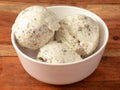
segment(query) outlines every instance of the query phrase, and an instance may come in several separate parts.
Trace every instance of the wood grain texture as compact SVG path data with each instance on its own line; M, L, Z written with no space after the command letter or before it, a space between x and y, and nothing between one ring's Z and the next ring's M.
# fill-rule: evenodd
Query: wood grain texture
M1 0L0 3L0 90L40 90L38 89L47 90L96 90L119 90L120 88L120 0ZM38 81L30 76L23 68L12 45L11 42L11 28L14 21L20 11L25 8L32 5L40 5L44 6L59 5L65 5L76 6L84 8L89 10L95 13L101 17L106 23L109 29L109 40L107 45L102 59L99 66L98 67L94 73L82 81L74 84L62 86L58 86L46 84L42 82Z
M98 1L94 0L0 0L3 2L7 1L8 3L8 1L11 2L18 2L31 3L40 3L45 4L43 3L50 4L70 4L68 5L75 4L120 4L120 1L118 0L96 0Z

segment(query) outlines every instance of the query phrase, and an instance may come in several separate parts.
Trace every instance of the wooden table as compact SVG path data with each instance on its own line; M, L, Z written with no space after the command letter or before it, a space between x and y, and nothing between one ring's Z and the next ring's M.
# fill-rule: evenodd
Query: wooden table
M116 90L120 90L120 0L86 0L88 1L82 0L3 0L5 1L0 1L0 90L30 90L34 89L53 90L66 90L64 89L73 90L83 89L92 90ZM45 6L56 5L69 5L81 7L89 10L95 13L101 17L106 23L108 26L110 34L109 40L104 54L99 66L98 67L94 73L87 78L81 81L74 84L62 86L58 86L46 84L35 79L28 75L21 65L21 64L11 43L10 37L11 31L11 27L18 13L24 8L31 5L41 5Z

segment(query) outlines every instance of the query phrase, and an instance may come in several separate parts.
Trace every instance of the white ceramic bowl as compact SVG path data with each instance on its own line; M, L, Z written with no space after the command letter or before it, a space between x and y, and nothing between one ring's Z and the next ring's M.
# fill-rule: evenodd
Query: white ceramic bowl
M66 6L50 6L49 9L55 13L56 13L60 20L61 19L65 17L65 16L77 14L84 14L90 17L96 21L99 24L100 28L100 42L96 52L90 56L86 58L81 62L81 61L71 63L57 64L53 64L41 62L34 59L35 55L36 55L36 51L32 52L26 49L23 49L16 43L14 35L14 34L13 30L11 36L12 43L15 49L22 64L24 68L30 75L38 80L39 80L46 83L60 85L69 84L80 81L81 80L85 78L91 74L97 67L100 61L104 51L106 44L108 40L109 32L108 34L108 29L106 25L102 19L100 17L93 13L89 11L78 7Z

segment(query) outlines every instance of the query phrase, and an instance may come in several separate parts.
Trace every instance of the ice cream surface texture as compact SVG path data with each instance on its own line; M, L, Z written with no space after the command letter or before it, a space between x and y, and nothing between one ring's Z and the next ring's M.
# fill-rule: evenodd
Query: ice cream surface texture
M61 28L60 26L60 28L57 32L56 30L56 34L55 36L56 40L64 43L69 46L69 47L75 51L80 55L83 57L86 57L93 53L93 52L96 48L98 44L99 40L99 27L96 22L89 17L84 15L78 14L79 15L69 16L60 21Z
M56 64L61 63L68 63L82 60L83 59L79 56L81 55L79 55L74 51L69 48L66 44L59 42L53 41L49 43L41 48L40 49L40 50L37 56L37 59L44 62L51 63L58 63Z
M22 47L26 47L26 48L34 50L40 48L45 45L45 44L49 42L49 40L53 38L55 30L56 32L60 26L58 22L59 22L57 16L52 12L46 8L45 7L37 6L32 6L30 7L29 7L20 12L16 19L14 25L13 23L12 29L15 33L15 36L17 41Z

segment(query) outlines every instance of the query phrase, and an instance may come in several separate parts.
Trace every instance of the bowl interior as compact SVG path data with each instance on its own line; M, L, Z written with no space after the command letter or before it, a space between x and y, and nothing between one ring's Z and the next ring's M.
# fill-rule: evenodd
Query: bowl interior
M46 7L55 13L58 17L60 20L66 17L67 16L78 14L82 14L86 15L90 17L98 23L100 27L100 41L98 47L96 51L93 55L96 53L97 53L102 50L105 46L108 40L108 29L106 25L102 19L93 13L87 10L80 8L68 6L53 6L49 7ZM33 51L31 50L26 49L20 46L19 45L16 41L14 37L14 34L12 34L13 40L13 44L15 48L15 44L19 49L16 50L20 50L20 53L22 50L22 53L34 59L35 59L37 54L38 50Z

